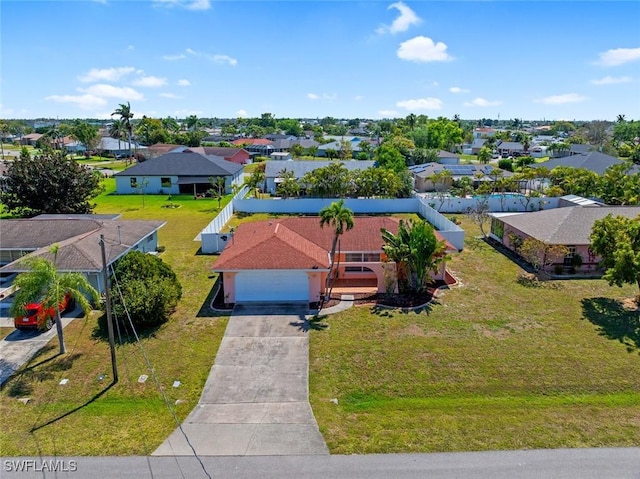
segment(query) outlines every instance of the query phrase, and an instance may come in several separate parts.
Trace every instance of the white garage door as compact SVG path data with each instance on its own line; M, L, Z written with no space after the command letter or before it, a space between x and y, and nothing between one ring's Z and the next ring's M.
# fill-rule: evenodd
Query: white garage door
M309 294L309 284L307 272L270 270L268 271L249 271L236 273L235 282L236 302L261 301L307 301Z

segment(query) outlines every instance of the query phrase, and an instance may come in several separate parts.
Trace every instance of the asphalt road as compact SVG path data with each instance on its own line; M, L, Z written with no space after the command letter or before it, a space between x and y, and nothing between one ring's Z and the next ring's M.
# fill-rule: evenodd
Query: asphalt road
M617 449L573 449L460 453L331 456L324 455L302 456L201 457L202 465L193 457L109 457L1 458L0 478L100 478L173 479L177 478L290 479L322 478L327 479L485 479L539 479L543 478L564 479L640 479L640 448L621 448ZM29 472L15 472L15 467L29 467ZM57 472L46 471L55 467L59 468Z

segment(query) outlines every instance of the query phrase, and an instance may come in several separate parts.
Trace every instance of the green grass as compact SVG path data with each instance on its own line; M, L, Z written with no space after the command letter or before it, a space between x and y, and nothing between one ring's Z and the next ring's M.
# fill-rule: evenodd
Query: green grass
M0 392L0 406L4 420L0 433L0 449L4 455L20 455L28 451L44 455L116 455L149 454L175 429L176 425L149 372L142 353L136 344L128 343L117 348L120 382L107 390L111 379L110 357L107 342L95 337L97 318L72 322L65 330L68 353L62 357L56 355L58 347L55 338L19 373L7 381ZM207 308L215 276L209 271L217 256L199 255L200 243L192 240L218 213L217 201L210 199L194 200L192 196L173 196L172 201L181 207L174 209L161 208L167 203L167 196L145 195L143 209L141 196L124 196L108 194L114 189L114 180L108 179L106 193L97 198L96 213L122 213L124 219L159 219L168 222L159 232L159 244L167 247L160 257L172 266L183 286L183 298L170 321L155 331L145 334L142 343L171 406L182 421L196 404L213 362L227 322L227 317L216 317ZM143 385L136 381L142 373L151 376ZM58 384L64 377L70 382L62 387ZM172 388L174 380L182 381L180 387ZM25 406L20 398L31 398ZM102 381L97 380L101 374L107 375Z
M608 446L630 446L640 444L640 392L638 388L640 332L638 313L624 310L617 299L634 295L634 287L614 288L599 280L564 280L529 289L515 282L520 268L485 243L472 240L478 230L461 218L469 239L467 248L450 262L450 268L463 284L445 292L427 312L413 313L357 307L325 319L328 329L310 332L310 397L315 416L332 453L377 453Z

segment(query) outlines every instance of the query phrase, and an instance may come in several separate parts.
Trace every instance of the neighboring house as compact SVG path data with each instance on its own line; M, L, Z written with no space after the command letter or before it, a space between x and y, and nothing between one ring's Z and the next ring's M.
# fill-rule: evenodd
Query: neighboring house
M257 156L264 156L268 157L272 152L276 151L275 147L273 146L273 142L264 138L242 138L230 142L235 145L243 148L250 153L252 159Z
M486 139L480 138L474 138L472 143L470 147L470 154L477 155L486 142Z
M227 161L243 165L249 163L251 156L249 152L243 148L231 147L192 147L185 150L205 155L211 155L221 157Z
M105 153L115 155L129 155L129 142L126 140L120 140L109 137L103 137L97 145L96 150L100 153ZM132 141L131 144L131 153L134 154L138 153L144 156L143 150L148 148Z
M186 151L179 153L168 153L157 158L145 161L115 174L117 194L134 194L143 192L147 194L203 194L212 188L209 178L224 177L226 193L230 193L233 185L241 185L243 166L225 160L217 156L205 155Z
M443 164L459 164L461 158L457 155L448 151L440 150L438 153L438 163Z
M181 145L173 144L156 143L156 144L149 146L143 153L145 160L156 158L163 155L171 152L176 149L181 147Z
M594 151L591 151L583 154L578 154L556 158L552 158L544 162L532 164L533 167L544 167L550 170L556 167L560 166L578 168L583 168L603 176L606 169L614 165L626 163L624 161L609 155ZM631 170L638 173L638 167L636 166Z
M343 141L349 141L351 148L352 157L354 157L361 151L362 151L360 147L361 139L357 137L344 137L344 139L335 140L329 143L318 146L317 157L328 157L327 150L332 150L336 152L336 156L339 156L339 152L342 148Z
M547 146L539 145L535 145L529 149L529 155L534 158L540 158L546 156L548 156L547 150Z
M479 165L475 164L467 165L451 165L436 163L427 163L419 165L415 165L408 168L414 180L414 189L418 192L431 192L437 190L432 178L434 175L444 170L450 171L454 182L464 177L472 178L475 188L483 181L493 181L491 174L495 168L493 165ZM502 171L501 177L513 176L513 173L506 171Z
M44 257L53 261L53 256L49 250L52 244L57 244L59 248L55 260L59 272L82 272L91 284L100 292L104 291L102 256L99 242L101 235L105 238L107 265L111 264L131 250L153 253L157 251L158 243L158 230L166 223L162 221L122 220L119 215L42 215L29 219L0 219L0 263L2 272L24 272L28 270L19 260L27 255L31 257Z
M496 147L497 152L504 157L512 155L516 153L519 154L523 154L525 150L523 145L519 142L514 142L504 141L499 143Z
M485 139L491 137L492 137L496 134L496 130L492 129L494 128L480 127L482 128L475 128L473 131L473 139Z
M234 303L257 301L303 301L316 304L325 292L325 282L329 271L331 246L334 236L334 228L327 226L321 229L319 216L277 219L241 224L214 265L213 271L222 273L225 302ZM337 277L336 286L346 280L353 286L354 282L376 288L378 292L397 291L394 263L385 262L382 245L381 227L397 234L399 222L397 218L378 216L373 217L359 216L354 219L354 228L340 236L340 249L336 253ZM445 266L443 262L438 272L433 274L433 279L445 279ZM448 251L457 251L452 245L447 244Z
M272 160L283 161L292 160L292 154L289 152L274 152L270 154L270 159Z
M600 259L590 251L590 235L595 221L603 218L610 214L614 216L620 215L629 218L637 218L640 214L640 206L571 206L528 213L522 213L492 214L491 236L514 252L517 248L513 241L520 242L528 238L533 238L539 240L548 245L563 245L567 247L569 252L567 256L556 259L555 263L547 267L546 271L553 272L559 264L564 268L575 267L574 257L580 255L582 265L576 268L577 272L595 273Z
M24 146L36 146L37 141L41 138L42 138L43 135L38 133L33 133L26 135L22 136L21 140L21 144Z
M375 165L375 161L359 161L355 160L341 161L336 160L332 161L294 160L283 163L279 161L267 161L265 164L265 175L266 191L272 194L276 194L276 185L283 169L293 172L294 178L298 181L308 173L314 171L315 169L338 163L343 165L350 171L367 169Z

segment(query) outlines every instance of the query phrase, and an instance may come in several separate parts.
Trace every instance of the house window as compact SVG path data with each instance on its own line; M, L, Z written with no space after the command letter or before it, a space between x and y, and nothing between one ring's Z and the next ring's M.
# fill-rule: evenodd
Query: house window
M161 187L166 188L170 188L171 186L171 178L167 177L161 177Z
M565 255L563 265L566 267L571 267L573 264L573 259L576 254L576 247L574 246L567 246L569 252Z
M135 177L131 177L130 180L130 186L133 188L137 188L137 178Z
M373 272L370 268L363 266L346 266L345 269L345 273L373 273Z
M380 253L345 253L345 262L380 262Z
M501 240L502 240L504 233L504 223L496 218L492 218L491 227L491 233L493 234Z

